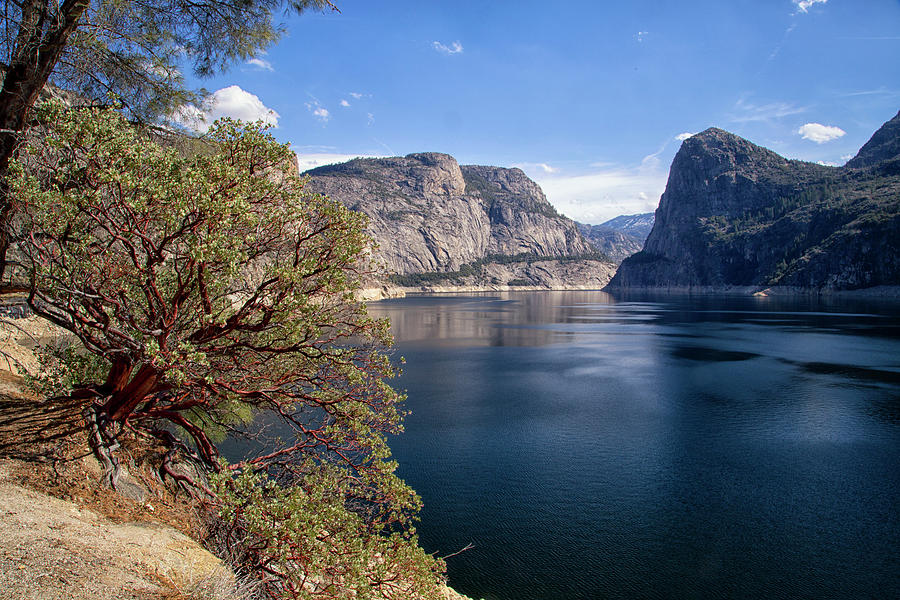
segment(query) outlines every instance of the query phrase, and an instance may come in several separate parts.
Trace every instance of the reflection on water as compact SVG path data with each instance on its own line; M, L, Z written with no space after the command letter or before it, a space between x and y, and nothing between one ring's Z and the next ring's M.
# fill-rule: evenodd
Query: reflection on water
M896 304L773 298L612 297L598 292L546 292L409 298L372 304L373 315L390 317L406 373L395 383L409 393L406 433L391 441L402 473L427 503L419 531L425 548L445 555L473 542L476 548L449 560L451 583L472 597L493 600L625 598L900 598L900 312Z
M375 315L390 317L395 338L399 341L427 340L431 343L443 342L456 345L527 346L547 344L556 341L557 332L542 329L535 324L568 323L583 318L581 302L588 297L595 301L612 302L611 297L601 292L593 292L588 295L578 292L553 292L525 294L510 292L492 294L475 294L463 296L415 296L398 300L388 300L371 305Z
M711 323L775 325L787 329L830 331L858 330L873 335L887 337L900 337L899 304L882 300L857 301L841 299L820 299L804 297L656 297L654 301L621 301L606 293L593 291L548 291L544 292L506 292L460 295L411 296L407 298L383 301L370 305L374 315L390 317L395 338L401 342L413 342L417 340L461 346L533 346L569 341L573 335L623 332L632 333L630 328L596 327L645 323L673 329L657 333L662 336L698 337L691 329L695 324ZM871 312L874 307L883 312Z

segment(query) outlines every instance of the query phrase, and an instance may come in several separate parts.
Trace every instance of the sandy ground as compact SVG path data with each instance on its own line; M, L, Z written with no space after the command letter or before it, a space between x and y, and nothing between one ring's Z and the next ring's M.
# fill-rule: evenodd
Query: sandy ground
M203 597L215 598L214 589L227 590L233 577L219 560L181 532L162 524L131 522L116 522L86 507L17 485L15 471L23 467L5 459L0 464L0 586L4 598L36 600L110 600L196 598L207 588Z
M214 556L186 534L200 529L190 502L170 494L154 475L149 456L135 457L126 451L123 456L133 488L140 491L138 499L126 498L99 485L100 467L87 448L79 403L47 402L26 391L20 368L33 372L38 367L32 351L35 344L60 335L57 330L39 318L21 319L0 318L0 598L14 600L149 600L166 599L223 600L239 598L233 574Z

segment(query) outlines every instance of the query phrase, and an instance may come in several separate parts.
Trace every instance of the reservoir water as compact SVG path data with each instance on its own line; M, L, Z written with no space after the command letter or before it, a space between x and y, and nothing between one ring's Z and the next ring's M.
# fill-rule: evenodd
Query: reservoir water
M473 548L447 559L450 584L473 599L528 600L624 598L900 598L900 307L894 303L821 301L807 298L615 298L599 292L541 292L461 296L414 297L371 304L372 314L390 317L405 372L393 385L408 391L406 433L390 441L402 475L426 502L418 532L426 550L446 556L472 543Z

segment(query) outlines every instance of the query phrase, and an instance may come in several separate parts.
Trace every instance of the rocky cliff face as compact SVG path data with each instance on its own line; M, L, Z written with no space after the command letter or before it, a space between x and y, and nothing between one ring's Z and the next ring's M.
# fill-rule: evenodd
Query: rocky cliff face
M900 111L895 117L883 125L861 149L856 156L847 163L844 167L853 168L860 168L869 167L900 158Z
M595 255L596 251L580 234L574 222L558 214L547 201L541 189L520 170L479 166L461 166L449 154L423 153L385 159L356 159L343 164L322 167L306 172L310 177L308 189L328 195L351 209L364 212L370 219L369 231L379 246L378 257L385 265L388 272L401 276L446 274L466 278L489 263L513 264L518 256L521 260L578 259ZM574 287L584 282L572 281Z
M609 288L709 288L790 286L821 290L845 290L884 285L900 285L900 169L895 168L900 162L900 114L886 124L861 151L858 157L840 169L787 159L720 129L709 129L685 141L673 161L667 186L656 212L655 223L642 251L624 261Z

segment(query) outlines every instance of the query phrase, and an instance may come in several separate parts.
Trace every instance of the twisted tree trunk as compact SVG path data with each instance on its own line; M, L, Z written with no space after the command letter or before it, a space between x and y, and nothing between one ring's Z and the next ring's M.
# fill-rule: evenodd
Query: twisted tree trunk
M12 50L10 64L6 66L2 87L0 87L0 283L4 279L7 263L7 253L11 240L10 226L15 213L15 198L11 197L6 178L10 162L28 125L29 113L47 83L52 72L63 53L70 36L76 29L83 14L89 6L89 0L65 0L62 4L49 0L24 0L21 5L21 15Z

